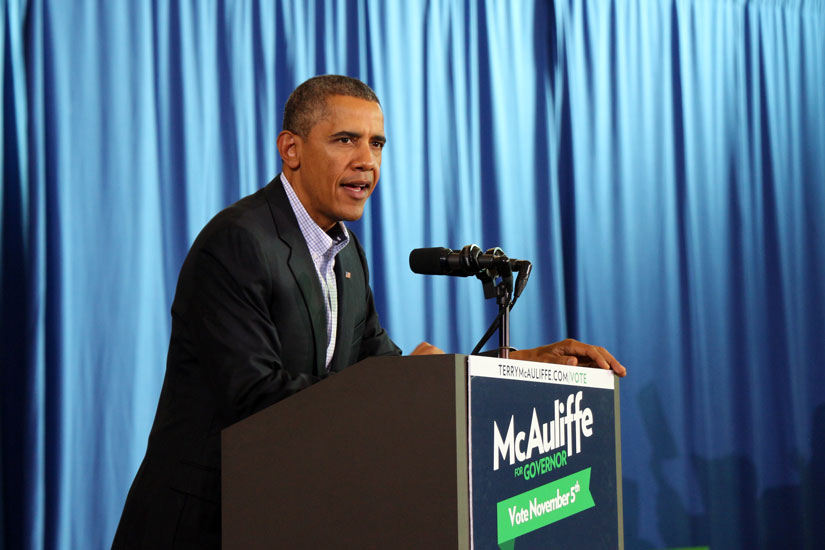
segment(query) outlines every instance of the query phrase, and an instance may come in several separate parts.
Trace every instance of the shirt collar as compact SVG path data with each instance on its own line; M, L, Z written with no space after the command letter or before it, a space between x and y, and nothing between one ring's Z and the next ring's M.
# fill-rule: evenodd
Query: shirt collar
M284 189L297 220L299 226L314 262L318 264L331 259L347 245L349 241L348 230L342 221L337 222L328 232L323 230L311 217L308 213L282 171L280 178Z

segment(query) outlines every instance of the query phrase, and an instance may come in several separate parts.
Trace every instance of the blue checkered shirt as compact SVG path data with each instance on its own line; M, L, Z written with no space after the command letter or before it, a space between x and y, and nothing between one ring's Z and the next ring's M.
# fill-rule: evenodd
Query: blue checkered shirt
M283 173L281 173L280 178L289 201L293 210L315 266L324 297L326 308L328 341L325 365L328 370L335 350L337 329L338 305L337 285L334 270L336 256L349 242L348 232L343 222L338 222L328 233L319 227L307 212L297 196Z

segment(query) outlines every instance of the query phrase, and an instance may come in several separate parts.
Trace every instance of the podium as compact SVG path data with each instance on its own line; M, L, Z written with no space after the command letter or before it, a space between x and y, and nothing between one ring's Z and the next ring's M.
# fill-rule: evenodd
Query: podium
M552 540L565 540L554 545L567 548L616 548L622 546L620 456L618 426L618 386L612 374L602 371L462 355L369 358L222 431L222 548L545 548ZM595 545L591 536L594 528L603 532Z

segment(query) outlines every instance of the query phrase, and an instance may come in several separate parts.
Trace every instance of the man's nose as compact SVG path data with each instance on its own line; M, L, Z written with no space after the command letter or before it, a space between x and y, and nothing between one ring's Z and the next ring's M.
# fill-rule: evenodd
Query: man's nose
M366 140L359 140L353 161L353 167L358 170L367 171L373 170L375 167L375 156L370 143Z

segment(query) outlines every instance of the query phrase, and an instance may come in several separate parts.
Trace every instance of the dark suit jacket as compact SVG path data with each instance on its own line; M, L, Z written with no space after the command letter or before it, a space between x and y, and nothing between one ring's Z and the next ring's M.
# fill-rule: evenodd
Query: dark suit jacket
M279 178L266 187L232 205L213 218L196 239L182 267L172 309L172 330L165 378L147 452L127 498L113 546L117 548L202 548L220 544L220 430L326 377L326 314L321 287L309 252ZM367 261L353 233L350 242L337 256L335 267L339 299L337 344L330 371L338 371L368 356L401 354L379 323L368 281Z

